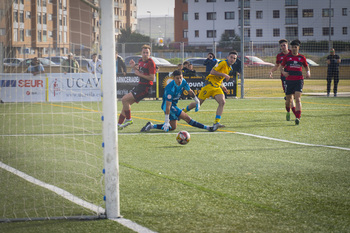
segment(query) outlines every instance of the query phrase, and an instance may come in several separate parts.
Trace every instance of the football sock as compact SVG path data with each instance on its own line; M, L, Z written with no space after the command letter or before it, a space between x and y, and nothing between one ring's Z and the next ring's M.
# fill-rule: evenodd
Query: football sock
M188 124L194 127L200 128L204 129L202 128L206 129L206 127L202 124L192 119L191 120Z
M296 118L300 119L301 115L301 111L296 111L295 114Z
M125 115L120 114L119 117L118 124L120 125L121 123L122 125L125 119Z
M191 109L190 110L188 105L187 107L182 110L186 113L190 111Z
M214 124L219 123L221 119L221 116L220 115L216 115L215 122Z
M162 129L163 125L164 124L156 124L152 126L154 127L152 128L157 129Z
M296 117L296 110L295 109L297 108L293 107L292 110L292 111Z
M129 110L127 110L126 109L125 114L126 119L130 120L131 118L131 111Z
M286 111L289 112L290 112L290 107L287 107L286 105Z

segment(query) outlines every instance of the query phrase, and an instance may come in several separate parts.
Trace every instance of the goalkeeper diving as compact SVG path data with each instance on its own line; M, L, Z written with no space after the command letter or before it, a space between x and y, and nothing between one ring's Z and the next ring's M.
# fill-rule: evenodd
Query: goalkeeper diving
M207 130L211 132L215 131L219 128L215 125L211 126L207 126L200 123L194 120L187 114L181 109L177 105L178 101L180 98L184 90L188 91L190 95L194 99L197 104L196 107L196 111L198 111L200 106L200 102L193 91L190 88L186 80L183 79L182 72L178 70L175 70L172 75L173 79L165 88L163 96L163 101L161 107L165 114L165 119L163 124L153 124L149 121L141 130L141 132L150 131L151 129L155 129L164 130L166 133L170 130L175 130L177 126L177 120L181 119L187 122L191 126Z

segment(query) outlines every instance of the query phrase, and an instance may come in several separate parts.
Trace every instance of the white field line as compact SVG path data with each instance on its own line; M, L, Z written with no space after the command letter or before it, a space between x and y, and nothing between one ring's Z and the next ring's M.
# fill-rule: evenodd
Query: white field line
M322 147L326 148L343 150L350 151L350 148L334 146L324 145L315 144L299 142L281 139L264 136L246 133L224 130L223 131L219 130L215 132L191 132L191 134L209 134L226 133L237 134L252 137L269 140L293 144L315 147ZM119 133L119 135L145 135L149 135L147 136L154 135L164 135L162 136L169 135L173 135L178 133L165 133L160 131L159 133Z
M315 144L299 142L281 139L264 136L252 134L233 131L229 131L225 130L223 131L219 130L216 132L193 132L190 134L210 134L225 133L229 133L242 135L247 136L263 139L293 144L315 147L322 147L326 148L343 150L350 151L350 148L334 146ZM0 135L0 136L7 137L20 137L29 136L33 137L34 136L38 137L57 136L100 136L103 134L73 134L75 135L69 134L20 134L18 135ZM119 132L118 135L123 136L145 135L160 135L164 136L167 135L173 135L177 134L177 132L171 133L165 133L159 130L159 132L157 133L123 133Z
M68 200L74 203L83 207L91 210L98 214L105 214L105 209L101 207L88 202L83 200L76 196L62 189L50 184L41 181L27 174L7 165L1 162L0 163L0 167L9 172L22 178L27 181L31 183L47 189ZM155 233L149 229L138 224L130 220L123 218L117 218L115 219L109 219L115 221L116 221L126 227L136 232L143 233Z

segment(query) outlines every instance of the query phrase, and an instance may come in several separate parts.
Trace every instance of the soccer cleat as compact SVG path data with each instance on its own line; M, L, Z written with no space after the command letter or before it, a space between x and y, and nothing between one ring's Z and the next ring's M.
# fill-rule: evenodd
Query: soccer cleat
M126 127L134 123L133 122L130 118L129 120L127 120L123 123L125 124L118 125L118 130L121 130Z
M216 127L218 128L224 128L226 126L222 124L221 125L218 121L218 123L213 124L218 126Z
M286 120L289 121L290 121L290 112L287 112L286 116Z
M144 132L149 131L152 129L153 125L151 122L147 122L145 126L142 128L140 132Z
M295 119L295 124L298 125L299 125L300 121L300 119L298 118Z
M217 124L213 124L213 126L208 127L208 131L212 132L216 131L219 127L218 126L219 123L215 123Z

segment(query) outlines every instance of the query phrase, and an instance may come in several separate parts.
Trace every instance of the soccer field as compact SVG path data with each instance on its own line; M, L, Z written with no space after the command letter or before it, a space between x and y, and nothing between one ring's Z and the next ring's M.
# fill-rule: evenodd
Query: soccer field
M167 133L155 130L140 134L140 129L149 121L160 124L165 119L160 107L161 101L143 101L131 107L134 124L119 132L118 141L119 149L121 213L123 217L156 232L347 232L350 228L349 212L350 206L349 188L350 184L350 97L337 98L312 97L302 96L303 108L300 125L296 126L293 117L291 122L285 121L284 98L261 98L227 99L221 122L227 126L213 133L192 127L181 121L175 131ZM101 121L101 104L51 103L0 104L0 117L2 124L0 131L0 161L39 180L63 189L88 202L103 206L101 183L103 165ZM62 213L74 216L82 214L88 215L92 212L46 189L28 182L0 168L0 208L1 218L23 218L30 214L35 217L56 216ZM85 221L54 220L36 222L0 223L0 232L101 232L132 232L115 221L105 220ZM213 100L207 100L198 112L188 113L193 119L207 125L213 124L217 103ZM185 146L177 144L175 137L179 130L187 130L191 135L191 141ZM181 100L178 107L185 107L191 100ZM119 101L117 109L122 109Z

